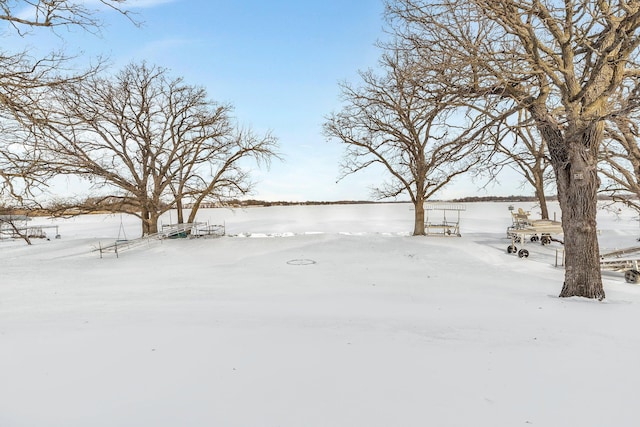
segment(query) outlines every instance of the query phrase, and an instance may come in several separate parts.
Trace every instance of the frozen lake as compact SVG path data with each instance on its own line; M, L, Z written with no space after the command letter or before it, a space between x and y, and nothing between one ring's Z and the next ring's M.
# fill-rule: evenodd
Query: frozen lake
M137 219L124 215L94 215L62 220L36 219L43 225L58 225L62 239L38 240L30 247L21 242L0 242L0 379L0 427L257 426L309 427L465 426L510 427L520 425L602 427L629 427L637 425L636 388L640 381L640 339L635 328L640 322L640 286L626 283L620 273L603 273L607 300L558 299L565 271L553 265L558 245L526 244L532 255L526 260L507 253L506 229L511 223L508 203L471 203L461 215L461 237L412 237L413 215L410 204L307 206L203 210L197 220L226 224L228 236L220 238L167 240L102 258L92 249L125 233L131 239L140 233ZM611 249L638 245L638 215L623 209L598 212L601 244ZM519 207L537 214L533 204L515 204ZM585 411L584 402L592 402L598 410ZM165 223L175 222L174 212L161 220Z

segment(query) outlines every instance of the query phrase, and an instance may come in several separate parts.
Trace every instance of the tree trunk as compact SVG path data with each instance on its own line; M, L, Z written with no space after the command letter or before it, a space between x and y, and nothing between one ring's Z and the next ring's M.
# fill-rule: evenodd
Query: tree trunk
M156 212L152 212L150 213L149 224L149 234L154 234L158 232L158 224L159 216Z
M584 148L597 146L596 141L597 137L591 129L581 133L581 141L563 141L563 145L554 144L555 154L551 156L557 181L558 197L562 213L562 224L564 232L565 266L565 282L559 297L578 296L603 300L605 296L602 282L596 220L597 208L597 191L599 184L597 173L597 160L593 150Z
M141 208L142 229L142 236L144 236L150 234L149 229L150 229L150 225L149 220L150 214L148 210L144 207Z
M143 236L158 233L158 222L159 216L156 211L152 211L148 208L143 207L141 212L142 222L142 232Z
M578 296L588 298L605 299L605 294L602 282L596 221L599 180L597 173L597 156L599 145L602 140L602 122L595 120L585 123L580 128L576 122L569 122L564 129L545 110L545 106L533 105L531 112L541 136L546 142L550 160L555 174L564 235L565 267L565 279L560 297Z
M200 205L203 201L199 199L194 202L192 208L191 206L191 211L189 214L189 219L186 221L190 223L195 222L196 218L196 214L198 213L198 209L200 209Z
M425 221L424 202L424 198L418 196L414 204L414 228L413 235L416 236L421 235L425 235Z
M183 224L184 222L183 206L181 197L180 197L176 199L177 219L177 223L179 224Z
M541 218L548 220L549 218L549 213L547 205L546 197L544 191L544 187L543 183L537 182L535 185L535 191L536 197L540 205L541 211Z

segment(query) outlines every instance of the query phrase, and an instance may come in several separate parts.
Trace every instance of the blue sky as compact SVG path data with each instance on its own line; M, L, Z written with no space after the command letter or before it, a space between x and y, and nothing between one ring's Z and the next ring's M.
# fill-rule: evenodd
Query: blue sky
M232 104L239 123L262 133L270 130L278 139L284 161L274 161L269 170L257 170L252 174L258 183L252 197L265 200L371 200L370 187L381 182L381 170L374 170L350 176L336 184L343 147L336 141L330 142L322 135L321 126L327 114L340 109L338 81L358 82L357 71L376 66L380 51L374 44L383 37L383 0L329 0L317 1L293 0L136 0L134 10L143 24L140 28L114 13L102 15L106 25L99 38L80 32L58 31L68 50L74 52L83 51L85 59L102 53L110 58L115 71L131 61L146 61L169 69L173 77L183 77L188 84L204 86L213 100ZM440 194L444 198L478 194L477 185L461 180ZM506 188L492 187L487 191L492 194L522 193L513 184ZM43 47L40 36L22 38L16 42ZM47 40L54 44L61 42L49 33Z

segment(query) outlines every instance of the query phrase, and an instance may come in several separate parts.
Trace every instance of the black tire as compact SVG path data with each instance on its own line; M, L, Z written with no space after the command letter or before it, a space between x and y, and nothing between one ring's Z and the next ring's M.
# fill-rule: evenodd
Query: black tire
M539 236L537 235L533 235L532 237L531 235L530 241L533 242L537 242L539 240Z
M518 257L521 258L528 258L529 256L529 251L525 249L520 249L518 252Z
M509 254L518 252L517 251L517 247L514 245L509 245L507 249L507 251Z
M541 244L544 245L549 245L551 242L552 241L550 236L546 235L543 235L541 238Z
M640 278L640 272L636 270L627 270L625 273L625 281L628 283L637 283Z

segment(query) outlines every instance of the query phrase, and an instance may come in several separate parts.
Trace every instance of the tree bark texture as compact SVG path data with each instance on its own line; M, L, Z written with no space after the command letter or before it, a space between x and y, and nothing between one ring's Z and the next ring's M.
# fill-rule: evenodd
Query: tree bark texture
M177 223L179 224L183 224L184 222L184 218L183 207L182 198L177 196L176 201L177 219Z
M540 205L541 213L541 218L548 220L549 218L549 212L547 204L546 197L544 190L544 182L536 182L535 187L535 191L536 197Z
M596 216L597 212L597 191L599 184L597 173L597 154L591 147L598 147L598 131L591 125L585 131L573 133L575 140L568 140L559 132L550 132L542 133L548 138L551 160L556 176L559 201L562 213L562 225L564 233L565 267L565 280L559 297L568 297L577 296L602 300L605 296L601 275Z
M423 198L418 197L414 205L414 228L413 235L416 236L421 235L425 235L425 219L424 202Z
M158 224L159 216L157 212L154 212L147 208L143 208L141 213L142 221L142 236L158 233Z

